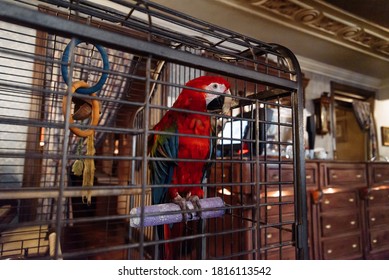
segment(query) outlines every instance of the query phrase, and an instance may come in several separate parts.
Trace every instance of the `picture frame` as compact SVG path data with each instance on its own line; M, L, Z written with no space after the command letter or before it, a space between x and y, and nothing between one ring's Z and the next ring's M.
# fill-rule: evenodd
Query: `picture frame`
M341 120L337 120L336 125L336 141L339 143L346 143L348 139L347 138L347 120L345 119L339 119Z
M383 127L382 125L381 130L381 135L382 145L385 146L389 146L389 127Z

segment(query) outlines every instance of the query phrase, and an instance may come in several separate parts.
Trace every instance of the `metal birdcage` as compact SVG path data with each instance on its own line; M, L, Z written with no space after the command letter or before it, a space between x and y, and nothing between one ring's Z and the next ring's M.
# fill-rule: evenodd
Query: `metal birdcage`
M162 259L159 252L164 244L173 243L176 249L175 259L308 259L302 121L302 77L297 60L291 51L280 45L267 43L215 26L148 1L92 1L44 0L0 2L0 207L0 258L77 259ZM203 201L209 216L185 223L186 233L173 240L156 238L155 221L164 217L171 223L174 216L183 213L161 207L152 213L151 189L149 165L151 160L147 147L147 138L154 133L153 127L170 108L187 81L202 75L222 76L231 84L230 107L227 112L208 113L215 127L215 135L208 137L213 143L213 156L206 160L209 165L206 178L201 185L205 194ZM189 243L188 251L180 250Z

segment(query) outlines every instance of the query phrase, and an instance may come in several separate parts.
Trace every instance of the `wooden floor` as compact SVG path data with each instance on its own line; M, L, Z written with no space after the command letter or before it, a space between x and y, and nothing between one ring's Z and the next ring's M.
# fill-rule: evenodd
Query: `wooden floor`
M112 247L125 246L128 242L128 223L124 220L113 220L97 221L93 222L93 219L98 218L111 217L116 215L116 197L102 197L96 198L92 197L92 202L90 206L82 203L81 199L73 199L72 203L74 222L71 226L67 226L63 228L61 248L66 260L66 254L71 254L69 259L92 259L111 260L128 259L128 253L126 249L118 250L112 250Z
M128 254L126 249L119 250L110 250L114 247L128 244L127 230L124 223L96 222L90 222L65 228L63 234L62 250L64 254L69 253L73 253L69 259L90 259L111 260L128 259ZM95 250L99 251L101 252L92 252Z

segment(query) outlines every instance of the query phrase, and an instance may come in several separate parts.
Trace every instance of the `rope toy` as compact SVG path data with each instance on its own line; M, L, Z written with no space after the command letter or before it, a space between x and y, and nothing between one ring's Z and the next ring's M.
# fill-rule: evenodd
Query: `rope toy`
M103 72L98 82L94 86L86 88L85 87L81 87L76 90L76 93L83 94L89 94L89 95L98 91L102 88L105 83L108 76L109 64L108 56L103 47L99 45L95 45L101 56L103 63ZM69 86L69 72L68 70L70 54L72 54L75 47L79 45L82 41L78 39L73 39L66 47L62 56L61 65L61 70L62 76L66 84Z
M77 115L77 119L83 120L89 117L91 118L91 125L96 126L99 120L100 106L99 102L95 99L86 101L80 98L76 102L79 108L75 107L76 111L74 114L70 114L69 119L70 124L74 123L74 115ZM87 158L83 160L76 160L72 166L72 172L78 176L83 176L83 180L82 187L92 187L94 183L95 165L93 158ZM70 130L76 135L83 138L87 138L87 146L86 155L91 156L95 155L94 140L94 129L81 130L80 128L74 127L69 127ZM72 94L79 88L87 88L88 84L83 81L77 81L72 86L71 90ZM83 202L90 205L91 201L91 191L89 188L83 196ZM66 112L67 96L63 96L62 110L65 117ZM78 146L78 154L81 154L82 147ZM96 94L93 93L89 95L96 97ZM91 106L91 109L87 108ZM78 111L82 110L82 112Z

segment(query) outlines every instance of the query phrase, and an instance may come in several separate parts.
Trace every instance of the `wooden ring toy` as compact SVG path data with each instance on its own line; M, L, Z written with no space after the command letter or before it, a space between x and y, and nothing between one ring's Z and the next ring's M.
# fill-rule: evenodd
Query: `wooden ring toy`
M91 99L92 108L91 117L91 121L90 125L93 126L97 126L99 119L100 110L100 106L99 101L95 99ZM93 134L95 130L91 129L83 130L77 127L74 127L70 126L69 129L76 135L80 137L87 137ZM79 88L87 88L88 86L87 82L82 81L78 81L74 83L73 84L71 90L72 93L77 92L75 91ZM66 114L67 104L67 97L66 94L63 98L62 107L62 111L65 117ZM70 114L69 121L70 124L73 124L74 122L73 114ZM97 97L96 96L95 92L89 95L95 97Z

